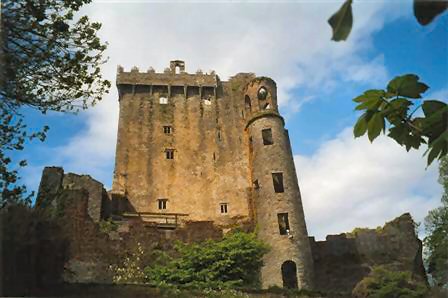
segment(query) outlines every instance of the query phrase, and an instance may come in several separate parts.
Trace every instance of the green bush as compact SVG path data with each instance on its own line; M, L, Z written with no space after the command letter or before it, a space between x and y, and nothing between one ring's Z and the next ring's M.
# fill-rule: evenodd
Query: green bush
M112 279L114 283L122 283L126 284L137 283L143 283L145 278L141 264L143 259L145 255L145 251L140 243L137 243L137 246L134 251L124 258L120 264L113 264L109 266L109 269L112 273Z
M100 231L107 234L108 233L115 231L117 231L118 227L118 224L112 220L110 219L106 220L103 220L99 221L99 227Z
M210 240L200 243L187 244L179 243L175 244L175 252L172 257L165 253L160 252L156 262L150 266L145 268L145 274L147 282L155 286L170 284L176 286L192 288L205 288L222 289L240 287L244 285L246 287L259 287L259 271L262 265L262 257L268 250L267 246L255 237L254 233L235 232L227 234L221 241L214 241Z
M382 266L375 267L370 274L358 283L352 293L353 297L391 298L401 297L412 298L421 298L426 297L428 289L423 283L412 279L412 275L411 272L405 271L391 271Z

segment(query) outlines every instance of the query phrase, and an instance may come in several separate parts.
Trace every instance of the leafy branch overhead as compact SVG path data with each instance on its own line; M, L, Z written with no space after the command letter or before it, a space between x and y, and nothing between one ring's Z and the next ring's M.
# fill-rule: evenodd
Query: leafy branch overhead
M424 83L419 81L419 77L413 74L406 74L408 75L398 76L390 81L385 90L375 89L366 91L361 95L353 99L357 104L356 110L365 111L358 119L354 127L354 136L359 137L367 133L368 137L371 142L381 134L379 133L388 131L388 136L393 139L399 144L406 147L407 152L412 148L417 149L423 144L427 144L428 148L425 154L428 154L428 165L430 165L434 159L440 159L448 153L448 104L437 100L427 100L420 103L421 96L429 87ZM421 107L423 115L419 117L413 116Z
M352 6L352 0L346 0L337 12L330 17L328 21L333 31L332 40L337 41L345 41L348 37L351 31L353 23ZM418 22L422 25L427 25L433 21L435 17L443 13L448 7L448 1L444 1L440 0L439 1L427 0L414 0L413 11L414 9L414 15Z
M26 187L17 185L20 178L17 169L26 165L26 161L14 161L10 158L11 152L22 150L27 142L32 139L44 140L48 127L44 126L40 132L31 132L27 130L25 118L22 113L25 106L44 113L48 111L75 112L95 104L109 89L111 85L109 81L103 78L100 69L107 59L103 58L107 43L102 43L97 35L101 27L101 23L91 22L87 16L74 17L82 5L92 2L89 0L41 0L37 1L23 0L1 0L0 37L0 202L25 200Z
M87 16L83 16L75 21L74 16L81 6L92 0L74 0L70 1L60 0L27 1L23 0L7 0L2 2L2 51L1 84L0 95L4 104L12 112L25 105L45 112L49 110L62 111L75 111L86 108L101 99L102 95L108 91L111 85L109 81L102 78L100 67L107 60L102 57L107 45L102 43L96 33L101 27L101 23L91 22Z

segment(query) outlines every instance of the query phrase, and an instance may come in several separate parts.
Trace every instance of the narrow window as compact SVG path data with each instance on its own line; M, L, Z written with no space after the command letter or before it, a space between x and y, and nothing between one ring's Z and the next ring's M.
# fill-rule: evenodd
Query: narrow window
M167 209L167 203L168 199L158 199L158 208L159 210L163 210Z
M263 144L266 145L271 145L273 144L272 131L269 127L268 129L264 129L262 130L262 134Z
M281 173L272 173L273 183L275 192L278 193L282 193L284 192L283 177L283 173L279 172Z
M162 104L168 104L168 98L166 97L160 97L159 99L159 103Z
M163 126L163 130L165 134L171 134L173 129L172 128L171 126Z
M288 213L279 213L277 214L278 218L278 222L280 235L288 235L290 231L288 216Z
M260 187L258 179L257 179L253 181L253 185L254 189L259 189Z
M174 159L174 149L167 149L165 150L166 158L167 159Z
M245 108L249 110L250 112L251 108L251 102L250 97L246 95L245 98Z
M226 203L221 203L220 205L220 209L222 214L228 213L228 204Z

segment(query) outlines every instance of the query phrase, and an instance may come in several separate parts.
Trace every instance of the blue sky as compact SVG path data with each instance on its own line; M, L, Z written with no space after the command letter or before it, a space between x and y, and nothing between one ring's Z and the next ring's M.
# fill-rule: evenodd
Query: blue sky
M188 72L215 70L223 80L239 72L251 72L272 77L277 82L282 113L285 117L290 134L309 232L320 240L327 234L350 230L357 226L376 227L408 210L419 221L439 202L441 189L437 182L437 164L425 170L423 150L409 153L384 136L371 144L364 138L354 140L350 130L357 117L351 99L367 89L382 88L397 74L416 73L431 87L427 92L428 97L446 101L448 97L448 14L440 17L427 27L419 26L412 16L412 1L381 2L359 1L354 2L354 25L352 33L347 42L337 43L331 41L331 30L326 21L343 1L315 2L294 1L283 3L206 3L198 4L96 1L81 12L103 23L101 37L109 42L108 54L109 62L103 67L104 75L114 82L116 68L119 63L128 71L134 65L145 71L150 65L160 72L174 59L185 59ZM31 127L51 126L45 143L32 142L18 157L28 159L29 165L23 172L23 180L31 190L37 189L42 168L48 165L62 166L68 171L90 175L110 187L113 171L118 110L116 90L114 86L110 92L97 106L75 116L52 113L42 116L31 111L25 111Z

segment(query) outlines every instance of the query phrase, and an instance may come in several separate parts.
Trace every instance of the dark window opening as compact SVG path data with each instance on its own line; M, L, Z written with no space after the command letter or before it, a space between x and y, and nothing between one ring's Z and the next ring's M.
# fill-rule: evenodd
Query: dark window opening
M289 235L290 230L288 217L288 213L279 213L277 214L278 218L278 222L280 235Z
M174 159L174 149L167 149L165 150L166 158L167 159Z
M221 203L220 205L220 209L221 213L228 213L228 204L226 203Z
M251 108L251 101L249 96L247 94L245 97L245 108L249 110L250 112Z
M288 260L283 263L281 267L283 286L284 288L297 289L298 287L297 272L297 268L295 262Z
M163 210L167 209L167 203L168 199L158 199L158 208L159 210Z
M283 173L272 173L272 177L273 181L274 189L276 193L282 193L284 192L283 177Z
M271 145L273 144L272 131L269 127L268 129L264 129L262 130L262 134L263 144L266 145Z
M171 126L163 126L163 130L165 134L171 134L173 130Z
M170 93L171 97L181 96L182 98L184 95L184 86L171 86L171 91Z
M266 100L268 93L267 89L265 87L261 87L258 91L257 96L259 100Z
M218 140L221 140L221 135L220 131L218 131L217 136L218 136Z
M259 189L260 187L258 179L257 179L253 181L253 185L254 189Z

